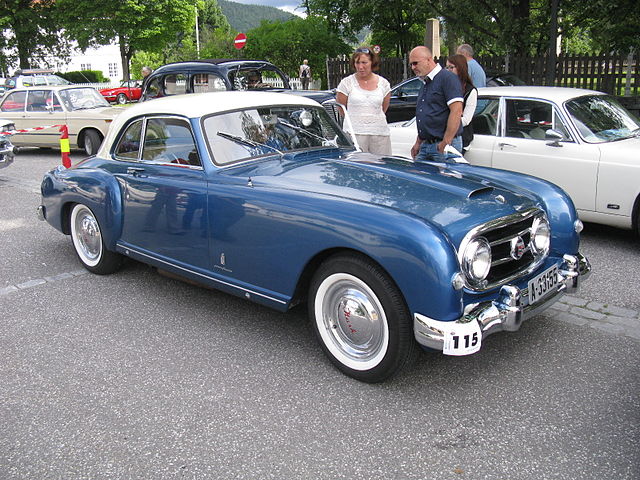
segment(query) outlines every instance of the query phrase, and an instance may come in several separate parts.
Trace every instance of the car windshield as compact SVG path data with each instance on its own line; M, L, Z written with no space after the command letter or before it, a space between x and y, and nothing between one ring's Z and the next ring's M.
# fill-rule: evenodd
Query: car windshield
M565 107L571 115L578 130L585 141L592 143L602 143L614 141L637 135L640 128L640 121L632 115L612 97L604 95L594 95L575 98L565 103Z
M88 88L77 88L61 90L58 93L67 110L72 111L96 108L109 106L109 104L102 95L92 88L86 87Z
M203 122L208 145L217 164L227 164L269 154L283 154L287 152L327 148L353 147L346 135L333 123L325 110L320 107L300 106L273 106L255 108L226 113L208 117Z

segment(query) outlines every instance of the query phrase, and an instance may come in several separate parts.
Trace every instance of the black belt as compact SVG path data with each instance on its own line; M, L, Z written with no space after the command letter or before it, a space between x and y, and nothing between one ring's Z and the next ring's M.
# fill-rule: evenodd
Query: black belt
M430 143L428 144L435 143L439 143L444 139L437 137L432 137L430 136L422 140L426 143Z

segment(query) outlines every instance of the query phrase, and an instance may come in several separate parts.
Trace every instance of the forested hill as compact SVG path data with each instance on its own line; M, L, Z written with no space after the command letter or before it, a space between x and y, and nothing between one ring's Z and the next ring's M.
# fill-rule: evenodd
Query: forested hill
M233 29L239 32L246 32L254 28L258 27L263 20L272 21L286 21L294 17L294 15L273 7L258 5L250 5L222 0L218 0L218 4Z

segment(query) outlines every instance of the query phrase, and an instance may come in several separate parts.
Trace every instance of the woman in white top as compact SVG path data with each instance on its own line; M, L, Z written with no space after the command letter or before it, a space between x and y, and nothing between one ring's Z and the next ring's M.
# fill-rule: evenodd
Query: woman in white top
M456 74L460 79L464 98L463 107L463 114L461 120L463 128L462 137L463 153L466 151L474 136L471 123L477 106L478 94L478 90L474 86L468 71L467 58L460 54L456 54L447 58L446 68Z
M365 152L383 155L391 155L390 133L385 114L390 102L390 84L386 79L374 73L379 67L379 56L370 48L358 48L351 57L350 64L355 73L343 79L338 86L336 97L337 102L347 107L351 124L352 130L346 124L346 130L354 134L361 149Z

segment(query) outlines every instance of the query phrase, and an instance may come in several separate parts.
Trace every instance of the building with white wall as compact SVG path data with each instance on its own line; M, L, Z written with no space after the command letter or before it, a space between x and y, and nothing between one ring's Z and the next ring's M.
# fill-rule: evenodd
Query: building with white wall
M118 83L123 77L123 69L118 45L109 45L96 48L90 48L83 52L77 49L72 55L69 62L63 63L56 63L55 69L62 72L89 70L96 70L101 71L105 77L109 78L112 83Z

